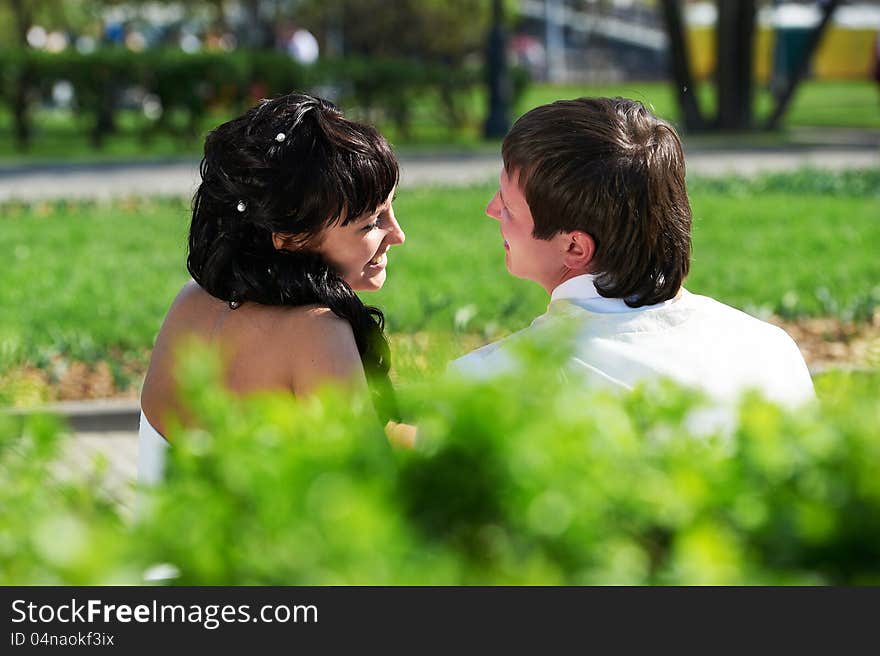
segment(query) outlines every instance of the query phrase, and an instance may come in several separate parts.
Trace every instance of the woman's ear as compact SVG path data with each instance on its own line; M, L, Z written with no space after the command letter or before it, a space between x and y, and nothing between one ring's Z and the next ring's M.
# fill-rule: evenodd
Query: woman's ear
M590 265L595 253L595 242L591 235L582 231L573 231L567 234L568 240L568 245L563 257L563 262L566 267L574 271L581 271L585 273L589 271Z
M285 234L277 232L273 232L272 237L273 245L276 250L283 250L290 249L291 241L290 235Z

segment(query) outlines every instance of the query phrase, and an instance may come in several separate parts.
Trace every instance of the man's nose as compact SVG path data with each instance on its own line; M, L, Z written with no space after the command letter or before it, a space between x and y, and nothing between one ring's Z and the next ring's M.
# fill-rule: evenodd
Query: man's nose
M500 190L493 197L486 208L486 215L499 221L501 218L502 202L500 196Z

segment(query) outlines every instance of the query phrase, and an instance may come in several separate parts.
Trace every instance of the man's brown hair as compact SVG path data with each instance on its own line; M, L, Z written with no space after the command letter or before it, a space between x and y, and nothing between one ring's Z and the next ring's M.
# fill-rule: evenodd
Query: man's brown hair
M521 186L534 219L533 237L546 240L561 232L582 231L591 235L597 247L589 270L596 275L595 284L601 296L624 299L631 308L658 303L674 297L688 273L691 247L691 211L686 191L684 157L680 139L672 127L649 112L640 102L622 98L582 98L574 100L562 100L530 110L516 122L503 142L502 155L507 174Z

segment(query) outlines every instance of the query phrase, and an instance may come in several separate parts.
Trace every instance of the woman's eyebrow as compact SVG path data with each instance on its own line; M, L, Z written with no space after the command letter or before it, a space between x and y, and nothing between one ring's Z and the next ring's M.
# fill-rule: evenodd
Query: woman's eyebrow
M387 210L387 206L383 204L361 215L356 222L359 223L366 223L371 221L378 214L382 212Z

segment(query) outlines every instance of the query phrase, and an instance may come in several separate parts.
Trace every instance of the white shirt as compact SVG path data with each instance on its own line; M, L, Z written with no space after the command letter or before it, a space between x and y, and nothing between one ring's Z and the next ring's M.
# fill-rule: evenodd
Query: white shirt
M646 379L666 377L684 385L702 389L713 399L735 403L746 389L756 389L772 400L788 405L796 405L814 398L815 393L808 369L794 341L781 329L707 297L692 294L683 289L675 298L656 305L630 309L622 299L603 298L595 288L592 275L583 275L567 280L553 291L547 312L534 320L529 328L472 352L452 362L449 369L468 377L485 378L511 369L516 364L509 347L522 339L539 339L542 332L558 330L563 324L575 330L573 351L567 366L585 375L590 382L627 390Z

